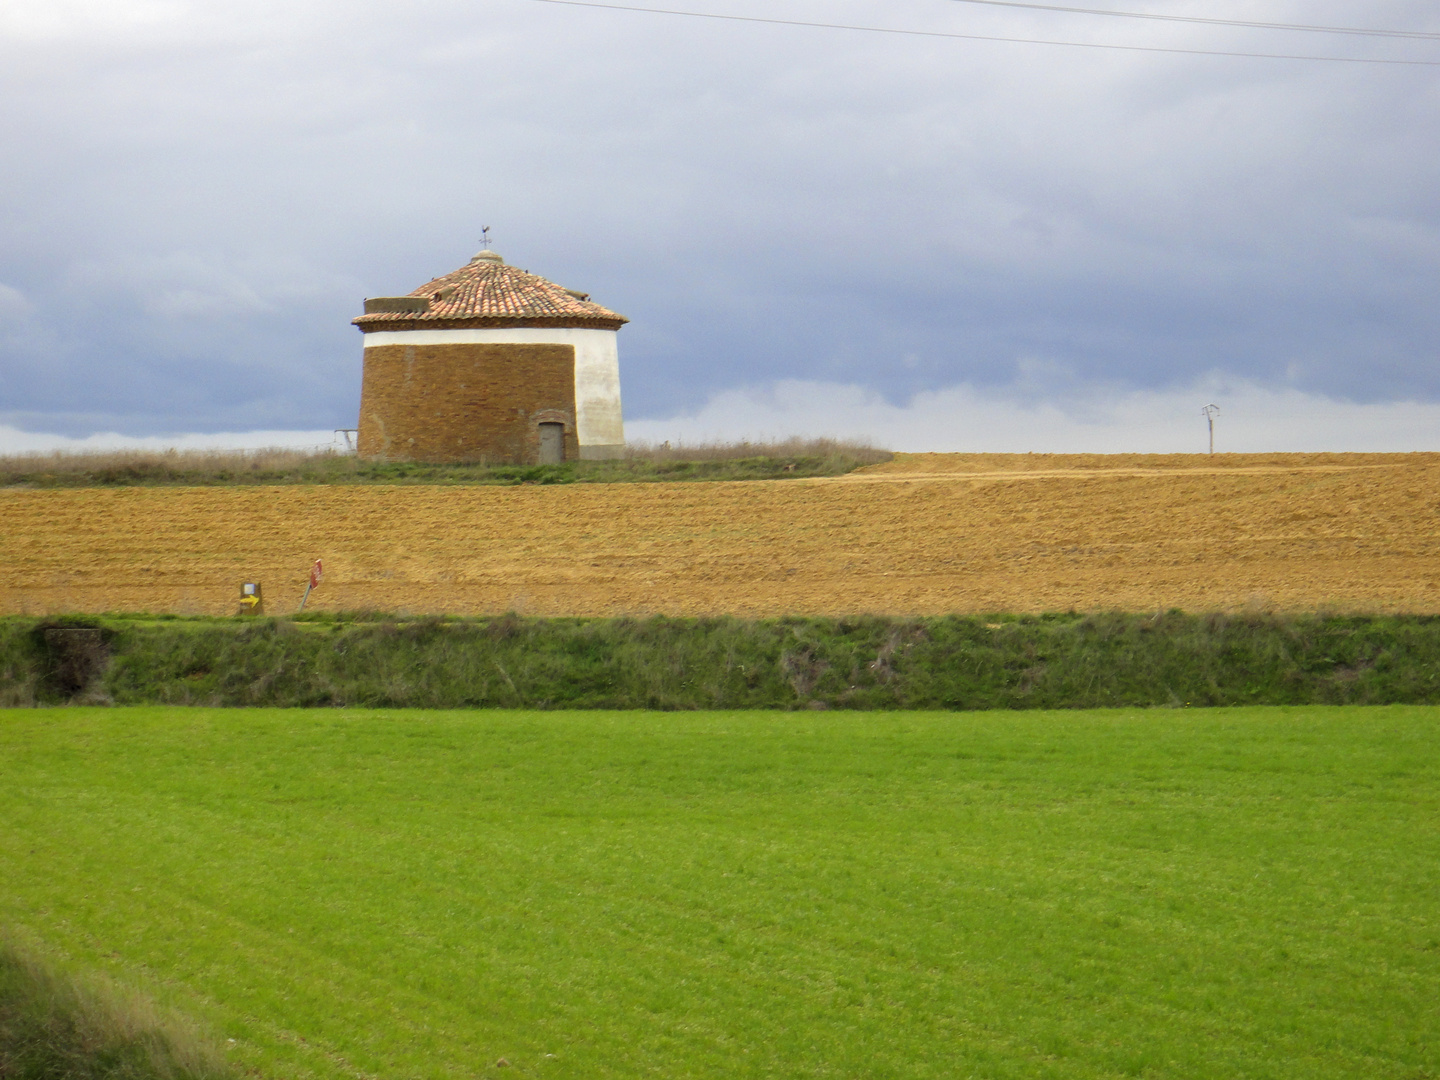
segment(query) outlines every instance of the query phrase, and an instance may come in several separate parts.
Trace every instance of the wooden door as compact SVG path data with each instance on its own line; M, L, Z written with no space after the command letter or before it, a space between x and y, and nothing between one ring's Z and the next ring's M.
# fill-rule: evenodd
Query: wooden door
M562 423L547 422L539 424L539 464L557 464L564 461L564 427Z

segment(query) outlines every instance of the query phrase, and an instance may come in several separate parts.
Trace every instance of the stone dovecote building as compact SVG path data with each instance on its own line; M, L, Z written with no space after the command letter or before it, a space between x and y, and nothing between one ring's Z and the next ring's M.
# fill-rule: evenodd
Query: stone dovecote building
M364 364L357 448L361 457L432 462L475 461L522 464L617 457L624 449L616 331L628 320L575 292L507 264L496 252L485 250L463 267L402 296L366 299L365 314L352 321L364 334Z

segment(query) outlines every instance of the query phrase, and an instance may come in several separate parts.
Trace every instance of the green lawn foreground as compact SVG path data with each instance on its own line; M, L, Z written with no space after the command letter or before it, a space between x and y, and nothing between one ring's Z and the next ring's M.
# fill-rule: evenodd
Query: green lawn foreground
M481 1078L798 1077L1429 1077L1440 1075L1440 709L1428 707L966 713L647 713L347 710L73 709L0 711L0 927L55 960L108 974L208 1023L234 1061L267 1077Z

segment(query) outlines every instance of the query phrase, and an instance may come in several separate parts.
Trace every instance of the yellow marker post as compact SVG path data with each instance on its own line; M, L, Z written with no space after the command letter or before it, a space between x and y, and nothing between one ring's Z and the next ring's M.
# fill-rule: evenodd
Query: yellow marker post
M238 614L260 614L263 609L263 598L260 583L243 583L241 589Z

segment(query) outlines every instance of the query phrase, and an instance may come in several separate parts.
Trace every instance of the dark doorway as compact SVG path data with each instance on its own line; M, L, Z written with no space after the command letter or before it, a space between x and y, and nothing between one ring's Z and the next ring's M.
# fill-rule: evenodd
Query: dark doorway
M557 464L564 461L564 427L563 423L545 422L539 424L539 464Z

